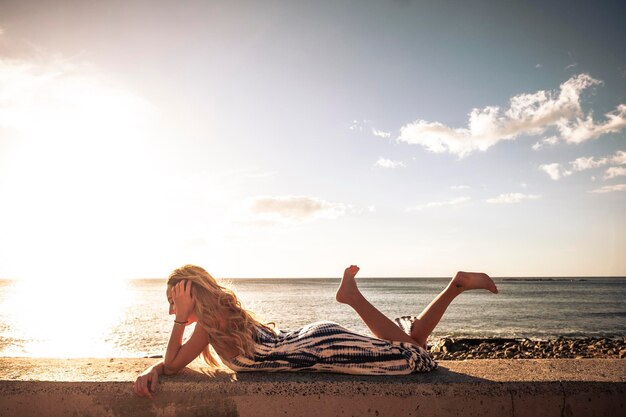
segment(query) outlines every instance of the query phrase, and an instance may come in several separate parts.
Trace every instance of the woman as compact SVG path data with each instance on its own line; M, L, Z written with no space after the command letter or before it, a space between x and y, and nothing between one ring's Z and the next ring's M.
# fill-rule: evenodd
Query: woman
M392 321L368 302L358 289L355 278L359 268L355 265L346 268L335 298L338 302L348 304L358 313L376 338L362 335L329 321L320 321L293 331L276 330L258 321L252 313L244 309L233 292L219 285L213 277L200 266L187 265L176 270L168 277L166 295L170 305L169 314L176 316L164 359L143 372L134 383L134 393L151 398L156 389L159 375L174 375L201 354L210 366L220 366L215 354L233 371L322 371L352 374L406 374L433 370L438 366L425 349L427 338L438 323L451 301L465 290L485 289L497 294L496 284L485 273L458 272L443 291L429 304L419 316L405 316ZM192 336L183 344L182 339L185 326L197 322Z

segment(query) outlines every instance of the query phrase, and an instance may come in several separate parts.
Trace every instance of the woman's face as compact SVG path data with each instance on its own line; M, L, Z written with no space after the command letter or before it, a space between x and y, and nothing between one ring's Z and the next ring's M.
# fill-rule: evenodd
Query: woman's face
M176 308L172 295L172 291L173 287L168 285L167 287L166 294L167 299L169 304L169 314L171 315L175 315L176 313ZM196 322L197 322L197 317L194 311L192 311L189 316L188 319L187 323L190 324Z

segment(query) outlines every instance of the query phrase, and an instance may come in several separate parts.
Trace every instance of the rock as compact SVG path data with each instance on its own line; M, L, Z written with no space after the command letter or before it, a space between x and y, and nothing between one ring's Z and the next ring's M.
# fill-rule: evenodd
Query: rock
M543 340L517 339L466 339L440 338L437 343L430 347L430 353L436 359L454 360L475 359L531 359L554 358L626 358L626 345L622 338L615 339L582 338L574 339L564 338Z
M443 338L438 341L436 346L432 349L436 352L457 352L465 349L468 347L461 343L457 343L454 339Z
M442 338L437 341L437 342L431 349L432 351L436 353L445 352L444 348L447 341L447 339L446 338Z

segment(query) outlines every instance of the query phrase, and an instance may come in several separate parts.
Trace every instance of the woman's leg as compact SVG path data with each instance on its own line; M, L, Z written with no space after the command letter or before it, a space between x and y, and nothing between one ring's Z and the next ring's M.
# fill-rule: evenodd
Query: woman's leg
M398 326L372 305L359 291L354 278L359 269L357 266L353 265L346 269L339 288L336 294L336 299L338 302L350 305L359 315L375 336L381 339L385 339L391 341L399 341L411 343L416 342Z
M497 294L497 289L495 284L488 275L483 273L463 272L458 272L448 285L422 312L412 326L411 333L411 337L421 346L425 347L427 339L441 319L453 299L466 290L475 289L486 289Z
M410 337L392 321L368 302L358 289L354 278L359 268L353 265L347 268L336 296L337 301L351 305L376 337L392 341L402 341L417 344L425 348L427 338L438 323L452 300L462 292L471 289L487 289L494 293L498 293L494 282L486 274L476 273L458 272L445 289L426 307L413 324Z

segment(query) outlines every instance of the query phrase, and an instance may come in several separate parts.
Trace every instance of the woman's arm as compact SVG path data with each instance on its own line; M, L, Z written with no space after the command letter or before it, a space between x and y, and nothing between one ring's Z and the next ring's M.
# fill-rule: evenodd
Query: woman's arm
M197 325L192 335L188 341L181 346L180 344L182 332L173 329L168 348L168 352L173 351L177 343L178 348L172 357L159 362L151 366L139 375L133 386L133 390L137 395L146 397L152 399L152 395L156 390L158 383L158 377L161 375L171 375L175 374L187 365L201 353L208 343L208 335L201 327ZM179 327L184 328L176 324L174 328Z
M162 370L162 374L168 375L172 375L177 373L197 357L208 345L208 334L201 326L197 324L192 335L187 342L181 345L185 326L174 324L163 362Z
M183 345L182 340L185 327L189 322L190 316L193 316L192 321L196 317L192 314L195 304L191 291L192 286L190 282L184 280L175 285L172 291L172 296L176 317L166 351L163 363L163 372L166 376L175 374L187 365L193 360L205 349L209 342L207 333L200 325L196 325L193 333L189 340Z

